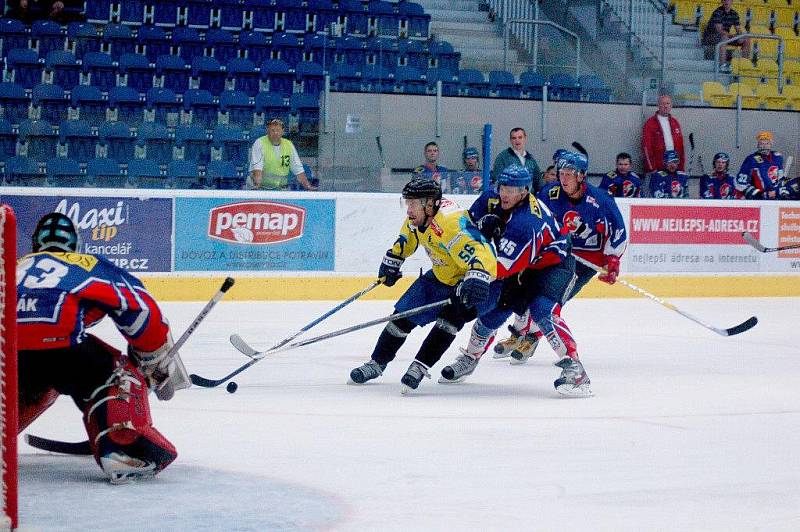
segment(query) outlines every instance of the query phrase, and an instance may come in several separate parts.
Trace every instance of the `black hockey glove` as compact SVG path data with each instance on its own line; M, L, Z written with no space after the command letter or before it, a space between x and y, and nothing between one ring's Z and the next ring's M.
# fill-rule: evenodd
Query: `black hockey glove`
M460 303L469 308L479 306L486 302L489 296L489 286L491 281L491 277L489 273L483 270L475 269L468 270L463 279L456 289L456 296Z
M388 287L393 286L402 276L400 269L404 261L404 259L393 254L388 250L383 259L379 269L378 276L379 278L383 278L383 284Z
M476 225L483 236L489 241L499 241L505 229L505 223L498 215L489 213L483 216L479 219Z

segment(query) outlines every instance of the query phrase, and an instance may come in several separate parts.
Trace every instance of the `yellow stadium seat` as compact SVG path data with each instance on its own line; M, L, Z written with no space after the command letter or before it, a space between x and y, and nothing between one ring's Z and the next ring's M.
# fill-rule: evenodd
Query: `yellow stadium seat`
M752 5L748 7L744 13L739 10L741 24L744 25L746 20L748 20L747 15L749 13L750 28L752 33L762 33L753 31L753 27L758 26L762 26L769 27L772 10L769 7L762 5Z
M778 69L778 65L776 60L770 59L763 59L763 58L758 61L757 65L757 69L763 77L768 78L772 78L777 79Z
M778 49L779 41L775 39L753 39L754 43L752 44L754 52L756 44L758 45L758 57L761 58L767 57L769 58L773 58L777 57L778 53Z
M784 58L800 58L800 37L796 36L791 28L784 27L776 28L776 35L783 37L784 41Z
M764 35L772 35L768 25L758 25L752 24L749 33Z
M778 93L777 86L766 84L761 84L756 89L756 94L764 107L771 110L781 110L785 109L789 101L784 95Z
M792 109L796 110L800 110L800 85L785 85L783 91L783 95L787 100L788 104Z
M702 88L703 100L707 103L714 107L732 107L735 102L735 98L729 95L726 89L721 83L713 81L707 81L703 83Z
M780 7L776 7L774 11L775 15L775 23L776 29L782 27L793 28L795 17L798 10L796 7L788 7L785 3Z
M699 4L696 0L679 0L675 5L674 23L684 25L697 25L697 8Z
M750 59L734 57L731 61L731 74L739 76L752 77L759 76L760 74L759 70L755 67Z
M728 90L729 94L735 98L736 96L741 95L742 99L742 106L746 108L758 108L759 104L759 99L755 94L753 90L749 85L738 83L731 83Z

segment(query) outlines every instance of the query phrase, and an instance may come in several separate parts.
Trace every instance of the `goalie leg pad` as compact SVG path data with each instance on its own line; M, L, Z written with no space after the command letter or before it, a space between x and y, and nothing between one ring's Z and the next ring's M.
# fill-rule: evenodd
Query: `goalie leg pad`
M124 482L132 479L153 476L166 467L177 457L176 449L152 424L147 394L148 390L145 376L125 358L123 363L114 371L105 383L96 389L86 403L84 414L84 421L93 453L97 462L114 483Z

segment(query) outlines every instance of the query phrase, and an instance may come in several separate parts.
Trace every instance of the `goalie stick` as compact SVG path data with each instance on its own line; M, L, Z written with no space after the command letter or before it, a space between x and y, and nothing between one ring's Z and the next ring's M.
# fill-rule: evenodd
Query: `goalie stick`
M698 318L685 311L680 309L673 304L648 292L641 288L619 277L617 281L627 287L673 311L698 324L722 336L731 336L739 334L753 328L758 322L757 318L753 316L741 323L732 327L725 329L719 328L706 323ZM574 255L577 262L600 273L606 273L606 270L576 255Z
M49 452L72 455L91 455L92 453L88 439L81 442L66 442L44 438L26 433L25 438L26 443L32 447Z
M202 387L212 388L224 383L261 360L268 354L273 354L316 343L320 341L339 336L378 324L419 314L448 304L450 300L446 299L380 318L290 344L274 350L258 351L254 349L239 336L235 334L230 337L230 341L235 348L252 359L227 375L218 379L209 379L195 374L191 375L192 383Z
M742 235L745 241L754 248L760 252L764 253L777 252L785 250L794 249L800 248L800 244L794 244L778 247L766 247L748 232L743 232Z

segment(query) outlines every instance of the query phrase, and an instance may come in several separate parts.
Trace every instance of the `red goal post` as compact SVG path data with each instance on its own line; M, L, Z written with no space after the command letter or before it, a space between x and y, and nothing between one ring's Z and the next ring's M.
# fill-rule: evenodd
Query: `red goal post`
M16 219L13 211L8 205L0 205L0 421L2 425L0 433L0 446L2 453L2 501L3 511L0 515L0 529L12 529L17 527L17 441L18 411L17 380L16 307Z

